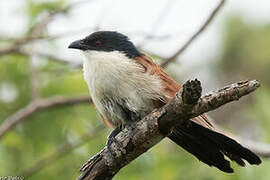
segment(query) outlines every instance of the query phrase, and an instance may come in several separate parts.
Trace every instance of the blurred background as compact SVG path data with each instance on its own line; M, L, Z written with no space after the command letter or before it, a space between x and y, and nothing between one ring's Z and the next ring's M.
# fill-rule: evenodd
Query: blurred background
M89 98L87 86L83 79L81 53L66 48L72 41L82 38L95 30L115 30L128 35L138 48L154 57L158 63L162 63L169 59L175 60L164 66L168 73L181 83L192 78L198 78L202 83L204 93L211 91L240 80L253 79L258 79L262 85L256 92L235 103L230 104L207 114L219 125L224 129L240 137L244 140L251 140L249 146L254 149L265 149L260 154L265 157L261 166L249 166L241 168L232 163L236 173L229 175L201 163L195 158L167 140L163 141L141 156L120 171L113 179L120 180L145 180L149 179L164 180L188 180L195 179L212 180L216 179L251 180L255 179L266 180L270 179L270 162L267 158L270 154L270 148L268 144L270 139L270 1L264 0L249 0L227 1L222 8L221 1L206 0L202 1L192 0L117 0L111 1L105 0L0 0L0 143L0 176L24 176L26 180L69 179L76 179L79 175L78 169L89 158L103 148L110 130L104 127ZM186 42L205 25L204 31L182 52L178 53ZM262 141L266 144L255 144ZM208 19L210 24L204 24Z

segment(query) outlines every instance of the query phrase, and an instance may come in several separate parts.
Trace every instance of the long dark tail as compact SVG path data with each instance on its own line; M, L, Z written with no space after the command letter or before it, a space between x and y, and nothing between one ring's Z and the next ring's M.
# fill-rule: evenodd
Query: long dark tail
M257 165L261 163L261 159L255 154L248 149L242 146L234 140L224 135L204 127L190 120L191 123L187 125L183 125L175 127L171 134L168 137L174 142L195 156L201 161L211 166L215 166L222 171L229 173L234 172L230 165L230 162L225 159L224 156L225 155L229 158L234 161L241 166L245 166L243 159L247 161L251 164L257 164Z

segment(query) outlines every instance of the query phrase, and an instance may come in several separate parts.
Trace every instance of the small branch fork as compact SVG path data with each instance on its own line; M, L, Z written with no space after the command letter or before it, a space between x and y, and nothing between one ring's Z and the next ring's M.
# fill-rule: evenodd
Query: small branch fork
M107 146L85 163L80 170L82 175L77 180L87 180L110 179L123 167L142 154L166 137L174 126L184 123L190 119L198 116L209 111L211 111L225 104L236 100L254 91L260 86L259 82L255 80L249 81L242 81L225 87L217 91L215 91L201 97L201 83L197 80L193 80L185 83L182 89L178 92L170 103L159 109L155 110L143 119L134 124L133 129L133 135L131 138L128 134L128 130L124 129L116 138L117 138L118 143L112 143L109 151Z

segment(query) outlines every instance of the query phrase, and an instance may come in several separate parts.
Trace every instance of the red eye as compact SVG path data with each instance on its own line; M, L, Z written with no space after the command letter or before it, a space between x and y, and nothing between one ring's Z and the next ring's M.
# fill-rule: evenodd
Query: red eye
M95 43L97 47L100 47L101 45L101 41L96 41Z

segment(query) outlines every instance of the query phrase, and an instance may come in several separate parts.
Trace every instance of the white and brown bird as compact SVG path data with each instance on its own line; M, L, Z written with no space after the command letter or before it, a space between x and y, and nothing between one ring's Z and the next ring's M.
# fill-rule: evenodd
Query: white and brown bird
M161 67L154 63L150 57L138 51L132 42L123 34L113 31L99 31L89 35L83 39L76 41L70 44L69 48L78 49L82 51L84 55L84 77L89 89L91 96L96 108L99 112L106 125L115 129L109 136L108 142L114 139L114 137L121 129L124 126L141 119L153 110L162 106L169 102L178 90L182 87L168 75ZM214 166L225 172L231 173L234 171L230 166L230 162L223 157L226 156L241 166L245 166L244 159L251 164L261 164L260 158L248 149L244 147L234 140L222 134L215 131L213 126L208 120L206 116L202 115L195 118L191 119L189 125L180 125L175 127L168 138L195 156L201 161L211 166Z

